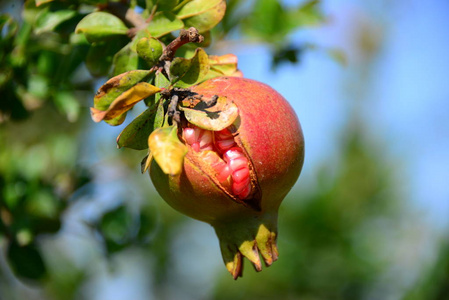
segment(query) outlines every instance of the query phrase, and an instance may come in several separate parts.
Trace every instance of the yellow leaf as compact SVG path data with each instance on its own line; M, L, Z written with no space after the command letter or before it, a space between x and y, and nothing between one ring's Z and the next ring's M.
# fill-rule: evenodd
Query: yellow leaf
M99 122L103 120L110 120L115 118L121 115L129 110L138 102L160 91L161 89L148 83L144 82L140 82L124 92L113 101L106 111L102 111L95 108L91 108L91 112L92 118L95 122Z
M149 149L153 157L164 173L174 176L174 175L178 175L182 172L183 162L184 158L188 151L188 149L179 139L177 135L177 125L159 128L153 131L149 137L148 142Z

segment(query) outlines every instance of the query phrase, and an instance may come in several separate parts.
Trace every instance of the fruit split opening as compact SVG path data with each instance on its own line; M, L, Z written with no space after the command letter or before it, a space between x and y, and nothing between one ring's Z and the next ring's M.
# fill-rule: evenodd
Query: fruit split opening
M244 152L237 144L231 131L227 128L220 131L213 131L202 129L189 123L189 127L184 128L182 134L184 141L195 151L204 155L204 159L214 169L215 176L222 186L226 188L229 192L240 200L244 200L249 198L253 190L251 183L249 161ZM214 152L218 155L214 155L210 152Z

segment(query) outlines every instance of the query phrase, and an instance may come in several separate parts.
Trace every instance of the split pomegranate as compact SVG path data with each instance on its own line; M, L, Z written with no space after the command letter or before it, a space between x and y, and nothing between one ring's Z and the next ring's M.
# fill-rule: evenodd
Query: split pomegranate
M219 77L207 81L191 88L191 92L206 98L217 95L235 103L238 108L239 116L230 127L217 131L206 130L189 123L178 131L180 138L189 148L184 160L183 169L180 175L172 176L165 174L154 160L150 167L150 176L157 190L166 202L177 210L191 217L212 224L219 238L222 255L227 268L235 279L242 275L243 257L249 259L258 271L262 269L260 255L268 266L279 257L276 244L278 208L281 202L295 183L301 171L304 157L304 139L298 119L288 102L278 93L268 86L257 81L235 77Z

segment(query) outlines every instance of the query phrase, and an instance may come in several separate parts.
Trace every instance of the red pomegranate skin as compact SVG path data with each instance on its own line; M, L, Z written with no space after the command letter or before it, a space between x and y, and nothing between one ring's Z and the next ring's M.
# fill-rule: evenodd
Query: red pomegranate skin
M245 152L251 163L252 176L257 178L258 186L254 189L259 191L243 202L256 203L256 207L235 200L220 188L218 180L212 176L213 170L203 159L205 152L197 152L190 148L184 160L183 170L180 175L172 176L164 174L155 161L151 163L150 176L158 192L167 203L175 209L195 219L209 223L216 228L228 223L244 223L248 218L261 219L273 232L277 232L277 212L281 202L295 183L301 171L304 159L304 140L302 130L297 117L289 103L278 93L268 85L249 79L237 77L218 77L204 82L196 86L191 87L191 91L207 98L215 95L227 97L228 101L233 101L239 109L239 116L232 126L235 136L235 141Z

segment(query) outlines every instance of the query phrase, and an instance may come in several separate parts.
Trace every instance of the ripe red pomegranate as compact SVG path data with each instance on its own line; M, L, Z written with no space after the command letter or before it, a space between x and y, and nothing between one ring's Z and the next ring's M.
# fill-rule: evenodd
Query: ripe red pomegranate
M154 160L151 164L150 175L157 190L167 203L177 210L191 217L212 224L219 238L221 250L226 267L235 279L242 275L242 257L247 257L258 271L262 269L260 254L268 267L279 256L276 244L277 232L277 218L279 205L299 177L304 160L304 141L300 124L292 108L284 98L269 86L253 80L236 77L218 77L190 88L192 92L209 98L217 95L235 103L240 115L232 125L221 131L211 131L199 128L191 124L179 129L179 137L188 147L188 152L184 159L183 169L180 175L172 176L165 174Z

